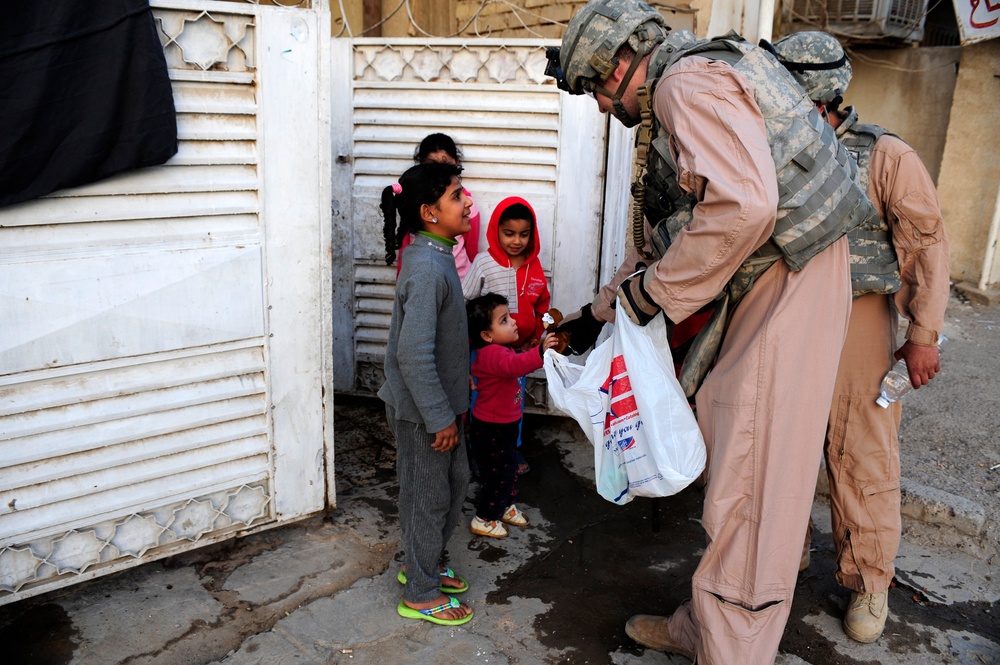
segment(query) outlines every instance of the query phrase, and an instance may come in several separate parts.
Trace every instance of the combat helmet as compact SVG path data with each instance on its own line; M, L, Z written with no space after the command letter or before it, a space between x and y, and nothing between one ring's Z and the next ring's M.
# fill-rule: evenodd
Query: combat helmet
M614 103L616 116L628 126L628 120L620 103L621 96L640 61L664 40L669 29L659 12L641 0L591 0L574 14L563 36L559 57L563 77L559 83L561 88L573 94L597 91L609 97ZM600 85L620 63L615 53L626 43L637 53L624 80L616 93L601 89Z
M817 31L805 31L791 34L780 39L773 44L773 49L779 60L788 70L814 102L825 104L839 103L852 78L853 70L845 51L837 39L828 33Z

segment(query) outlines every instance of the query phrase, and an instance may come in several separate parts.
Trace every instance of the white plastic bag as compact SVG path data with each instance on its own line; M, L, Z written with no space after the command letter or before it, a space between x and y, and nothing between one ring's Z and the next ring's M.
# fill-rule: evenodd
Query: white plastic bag
M546 352L544 365L549 391L555 406L575 419L595 446L595 473L601 497L623 505L636 496L670 496L682 490L699 476L705 466L706 452L699 428L675 375L663 318L658 316L648 326L640 327L621 315L611 337L593 351L582 368L551 350ZM628 487L622 492L621 477L624 471Z
M549 394L556 408L575 419L591 442L595 444L595 480L598 492L604 498L615 503L625 504L632 498L627 496L628 479L624 464L620 456L609 447L601 446L610 394L598 389L607 379L613 349L610 338L592 351L585 366L573 363L566 357L551 349L544 353L544 366Z

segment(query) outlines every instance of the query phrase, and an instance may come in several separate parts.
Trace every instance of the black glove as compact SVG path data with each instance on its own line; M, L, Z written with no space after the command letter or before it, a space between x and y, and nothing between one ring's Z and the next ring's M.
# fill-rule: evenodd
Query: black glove
M557 332L567 333L569 337L568 344L562 355L574 354L579 355L584 353L594 345L606 322L597 320L592 313L590 304L586 304L577 312L564 318L560 325L553 329Z
M646 286L655 276L655 264L632 276L621 283L618 290L618 299L621 303L619 314L623 312L635 323L640 326L645 326L660 312L661 308L648 293Z

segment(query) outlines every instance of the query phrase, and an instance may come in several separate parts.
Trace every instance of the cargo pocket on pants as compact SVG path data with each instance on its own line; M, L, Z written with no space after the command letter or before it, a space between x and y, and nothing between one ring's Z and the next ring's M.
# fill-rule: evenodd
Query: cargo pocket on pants
M754 432L754 405L730 405L713 402L711 418L712 425L711 436L706 439L710 467L703 516L703 521L711 537L720 536L718 529L732 522L733 517L754 520L756 505L759 498L754 495L754 488L758 486L757 478L759 461Z
M884 482L873 483L862 488L863 509L868 522L865 526L869 535L865 538L863 553L854 552L859 569L869 568L875 577L878 587L893 575L893 561L898 549L901 530L901 495L900 484L897 479ZM855 548L860 544L854 543Z
M780 600L775 600L756 607L747 607L740 603L735 603L724 598L716 593L711 594L719 603L720 615L727 619L723 631L733 639L754 640L766 626L773 616L786 601Z
M702 602L709 606L695 609L699 612L698 619L701 624L702 646L710 662L727 663L745 663L766 662L773 657L778 648L788 615L788 604L783 600L774 600L755 607L747 607L739 603L728 600L717 593L702 590Z

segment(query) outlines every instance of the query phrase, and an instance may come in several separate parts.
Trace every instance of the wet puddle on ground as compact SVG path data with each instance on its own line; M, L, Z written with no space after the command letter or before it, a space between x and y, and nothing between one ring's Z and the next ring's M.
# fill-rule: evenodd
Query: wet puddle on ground
M533 442L529 433L524 450L532 470L519 480L526 503L545 517L552 540L515 571L498 581L499 588L487 596L490 603L504 604L511 597L537 598L551 606L533 624L543 645L566 652L564 663L606 663L611 653L621 650L638 654L641 650L624 633L624 623L634 614L668 614L690 595L690 581L706 542L699 523L704 492L691 486L676 496L657 500L637 498L625 506L614 506L567 472L561 463L556 445ZM849 593L833 580L834 559L829 534L814 534L812 565L799 578L791 614L779 651L793 654L814 665L874 662L847 658L808 619L820 614L835 617L838 624ZM933 654L932 637L923 627L975 633L1000 642L1000 628L988 603L943 606L915 600L912 590L899 586L890 590L891 617L885 634L892 651L905 654L921 648ZM524 430L531 433L533 417L528 416Z

